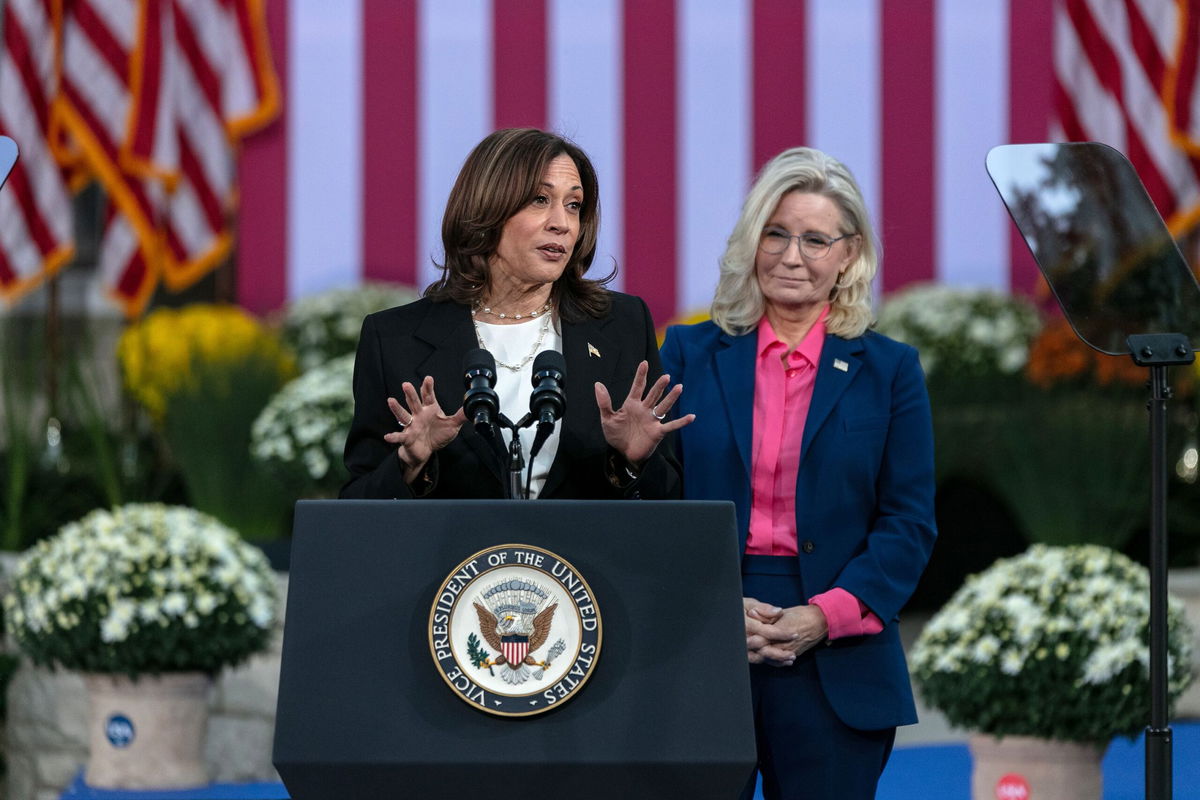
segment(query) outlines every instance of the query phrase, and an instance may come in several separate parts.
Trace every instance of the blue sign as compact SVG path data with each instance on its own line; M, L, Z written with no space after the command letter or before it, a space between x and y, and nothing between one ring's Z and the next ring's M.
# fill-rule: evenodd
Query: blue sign
M114 714L107 719L105 727L106 736L112 745L117 748L123 748L128 747L136 737L134 726L131 720L122 714Z

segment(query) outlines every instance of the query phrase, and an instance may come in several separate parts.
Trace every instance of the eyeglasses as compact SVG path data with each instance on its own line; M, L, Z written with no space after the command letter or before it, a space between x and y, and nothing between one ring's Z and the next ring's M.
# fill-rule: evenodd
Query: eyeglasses
M834 238L830 238L818 233L811 232L802 234L792 235L776 228L768 228L762 234L759 246L764 253L775 255L784 253L790 245L792 239L797 239L802 255L811 260L820 260L827 256L835 242L851 237L857 234L850 233Z

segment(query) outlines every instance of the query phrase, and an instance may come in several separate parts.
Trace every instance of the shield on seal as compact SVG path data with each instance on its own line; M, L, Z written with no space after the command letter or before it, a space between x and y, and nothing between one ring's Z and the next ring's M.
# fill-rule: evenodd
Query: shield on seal
M515 668L523 662L528 652L528 637L521 635L507 635L502 637L502 652L507 662Z

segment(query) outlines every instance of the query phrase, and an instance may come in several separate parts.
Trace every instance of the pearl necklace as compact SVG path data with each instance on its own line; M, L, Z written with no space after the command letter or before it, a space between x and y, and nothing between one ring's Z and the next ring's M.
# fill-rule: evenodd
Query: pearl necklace
M496 359L496 365L514 372L519 372L530 363L538 352L550 326L551 315L543 312L548 311L549 303L548 306L528 316L535 316L543 313L543 319L538 336L530 352L517 364L509 364ZM472 321L478 343L480 348L486 350L487 348L485 344L473 308L472 313Z
M496 312L491 308L478 303L472 310L472 314L475 315L477 311L481 310L486 314L497 317L501 319L513 319L520 320L527 317L534 318L551 310L551 302L548 301L544 306L540 308L523 315L519 313L509 315L502 312Z

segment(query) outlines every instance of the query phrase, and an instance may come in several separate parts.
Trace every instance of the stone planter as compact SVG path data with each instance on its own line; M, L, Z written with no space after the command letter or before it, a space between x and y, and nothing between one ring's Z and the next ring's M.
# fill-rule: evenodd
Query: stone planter
M209 781L205 760L205 741L208 718L208 696L212 683L208 675L196 671L141 677L135 681L125 676L90 674L84 676L90 702L89 727L89 758L84 780L91 787L130 789L173 789L206 785Z
M990 736L974 735L969 738L969 747L972 757L972 800L1040 800L1047 797L1056 800L1100 800L1102 781L1101 761L1105 747L1020 736L1008 736L1001 739Z

